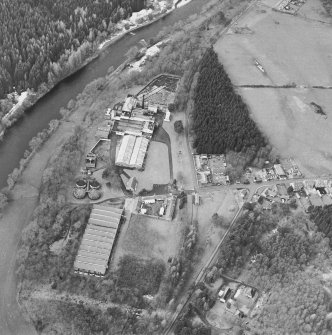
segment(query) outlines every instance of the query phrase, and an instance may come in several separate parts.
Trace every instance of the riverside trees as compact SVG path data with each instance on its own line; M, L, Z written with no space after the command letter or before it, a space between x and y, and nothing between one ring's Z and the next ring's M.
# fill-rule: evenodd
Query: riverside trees
M41 83L53 82L75 68L90 55L94 48L93 43L99 37L103 37L114 30L114 25L120 20L130 16L133 11L141 10L144 6L145 0L103 0L99 1L79 0L48 0L44 1L38 0L21 0L15 1L5 0L0 2L0 56L1 60L0 69L0 99L10 92L14 85L19 91L29 88L37 89Z

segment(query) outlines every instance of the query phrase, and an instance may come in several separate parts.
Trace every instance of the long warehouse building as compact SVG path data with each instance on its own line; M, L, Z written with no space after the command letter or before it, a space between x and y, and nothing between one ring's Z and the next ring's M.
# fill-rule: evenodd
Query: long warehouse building
M79 273L85 273L97 275L104 275L108 267L108 263L121 221L123 210L114 207L98 205L94 205L78 251L74 264L74 270Z
M121 166L141 169L143 166L145 156L148 149L149 140L144 137L137 137L133 135L125 135L122 140L116 160L116 165Z

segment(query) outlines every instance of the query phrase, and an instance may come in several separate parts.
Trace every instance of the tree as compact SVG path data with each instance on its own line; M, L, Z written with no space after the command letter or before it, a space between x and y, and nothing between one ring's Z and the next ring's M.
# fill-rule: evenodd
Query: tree
M174 103L170 103L169 105L168 103L168 109L170 113L174 113L176 109L175 104Z
M294 190L292 186L289 186L287 189L287 191L288 195L293 196L294 194Z
M177 120L176 122L175 120L174 126L174 130L179 134L183 133L184 129L183 125L182 120Z
M0 2L0 52L1 56L0 77L0 98L4 97L13 90L14 85L19 92L30 88L40 92L44 83L52 85L88 58L100 39L115 31L115 24L121 19L128 17L134 11L138 11L144 8L146 4L144 0L126 0L125 2L117 0L102 0L98 1L82 0L72 0L68 2L61 0L41 0L26 1L22 0L10 1Z
M212 220L213 224L217 227L221 227L223 224L223 220L221 216L220 216L216 213L215 212L212 216Z
M8 195L3 192L0 192L0 211L1 211L5 208L8 203Z

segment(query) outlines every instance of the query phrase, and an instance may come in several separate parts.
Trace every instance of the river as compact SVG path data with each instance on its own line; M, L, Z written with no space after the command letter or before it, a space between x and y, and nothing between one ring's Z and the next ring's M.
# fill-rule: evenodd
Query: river
M159 20L148 26L143 27L136 31L134 35L129 34L103 50L99 57L80 70L58 84L47 94L28 110L25 114L14 126L7 130L3 142L0 143L0 189L6 185L8 174L12 172L14 168L19 166L19 162L28 146L29 141L39 132L48 126L48 123L53 119L59 119L61 116L59 112L61 107L66 107L68 103L71 99L75 99L78 94L82 92L86 85L97 78L105 76L110 66L117 68L125 59L125 55L129 48L135 45L142 39L148 40L156 36L164 27L173 25L195 13L199 14L201 7L205 2L202 0L193 0L185 6L176 9L167 16Z

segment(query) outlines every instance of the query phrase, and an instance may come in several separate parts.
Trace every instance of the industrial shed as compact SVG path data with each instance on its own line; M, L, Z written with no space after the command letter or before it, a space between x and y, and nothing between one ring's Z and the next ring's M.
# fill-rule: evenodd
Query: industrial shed
M74 271L97 275L104 275L108 267L108 263L117 234L123 211L124 210L108 206L94 205L78 251L74 265Z
M127 167L136 168L142 168L148 147L149 141L146 137L137 137L133 135L125 135L122 140L116 160L116 165Z

